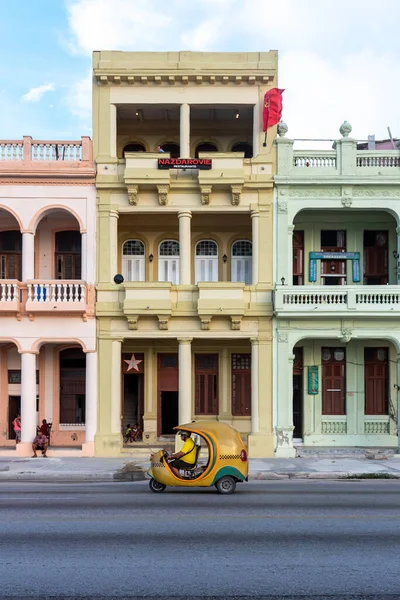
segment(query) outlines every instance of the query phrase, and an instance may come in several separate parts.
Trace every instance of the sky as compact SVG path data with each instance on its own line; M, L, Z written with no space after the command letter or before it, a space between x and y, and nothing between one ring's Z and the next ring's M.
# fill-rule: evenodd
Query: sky
M289 128L287 137L299 139L338 139L341 122L347 120L353 127L352 136L361 140L374 133L378 139L388 138L388 125L394 137L400 137L400 37L398 31L400 20L400 0L394 0L287 0L145 0L1 0L0 35L3 59L0 63L0 139L19 139L25 134L41 140L77 140L83 135L91 135L91 55L93 50L157 51L180 50L205 51L266 51L273 49L279 52L279 87L284 88L283 118Z

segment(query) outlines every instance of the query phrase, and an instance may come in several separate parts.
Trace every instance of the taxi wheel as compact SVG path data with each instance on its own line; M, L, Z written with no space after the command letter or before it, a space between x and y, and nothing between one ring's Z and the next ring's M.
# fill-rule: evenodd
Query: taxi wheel
M235 479L229 476L225 476L218 480L215 485L217 490L220 494L233 494L236 488L236 483Z
M149 482L149 487L152 492L157 493L165 491L166 487L167 486L161 483L152 478Z

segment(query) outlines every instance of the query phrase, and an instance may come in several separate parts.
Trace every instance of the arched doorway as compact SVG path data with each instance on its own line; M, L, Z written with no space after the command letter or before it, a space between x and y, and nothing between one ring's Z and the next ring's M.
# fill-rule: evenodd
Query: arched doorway
M246 159L254 157L253 156L253 149L252 145L246 142L241 142L234 144L231 150L233 152L237 152L244 153Z
M200 153L203 153L218 152L218 148L217 147L214 143L210 142L203 142L199 144L198 144L195 151L195 157L198 158Z
M180 154L180 148L179 144L166 142L168 143L166 143L161 145L161 149L166 153L170 153L171 158L179 158Z
M145 146L143 144L139 143L129 143L124 147L123 152L123 156L124 156L126 152L146 152Z
M22 280L22 236L19 224L16 218L12 214L5 210L0 209L0 279L5 280Z

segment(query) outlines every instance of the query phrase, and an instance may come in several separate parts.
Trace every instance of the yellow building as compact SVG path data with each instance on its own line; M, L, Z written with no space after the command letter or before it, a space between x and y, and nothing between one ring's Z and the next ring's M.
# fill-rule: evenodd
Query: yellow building
M139 423L144 429L143 441L154 443L172 436L172 426L192 419L213 418L229 423L245 435L251 456L273 456L272 399L272 208L276 126L269 130L266 145L261 125L265 91L277 86L277 52L259 53L201 53L181 52L159 53L94 52L93 128L94 156L97 164L98 238L98 275L97 300L99 372L98 427L94 445L97 456L115 456L124 451L122 431L130 424Z

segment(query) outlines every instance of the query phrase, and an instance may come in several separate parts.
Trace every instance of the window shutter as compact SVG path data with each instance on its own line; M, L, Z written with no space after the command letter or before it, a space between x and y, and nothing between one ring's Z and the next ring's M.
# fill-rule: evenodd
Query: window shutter
M196 414L209 415L214 415L218 414L218 355L206 355L200 354L195 356L195 404Z
M197 284L200 282L218 282L218 257L196 257L195 262L195 283Z
M179 284L179 258L161 257L159 259L159 281L170 282L175 285Z
M247 285L251 285L252 281L252 257L232 257L232 274L231 278L233 282L242 282Z
M144 257L123 257L122 262L122 275L126 281L145 281L145 266Z

